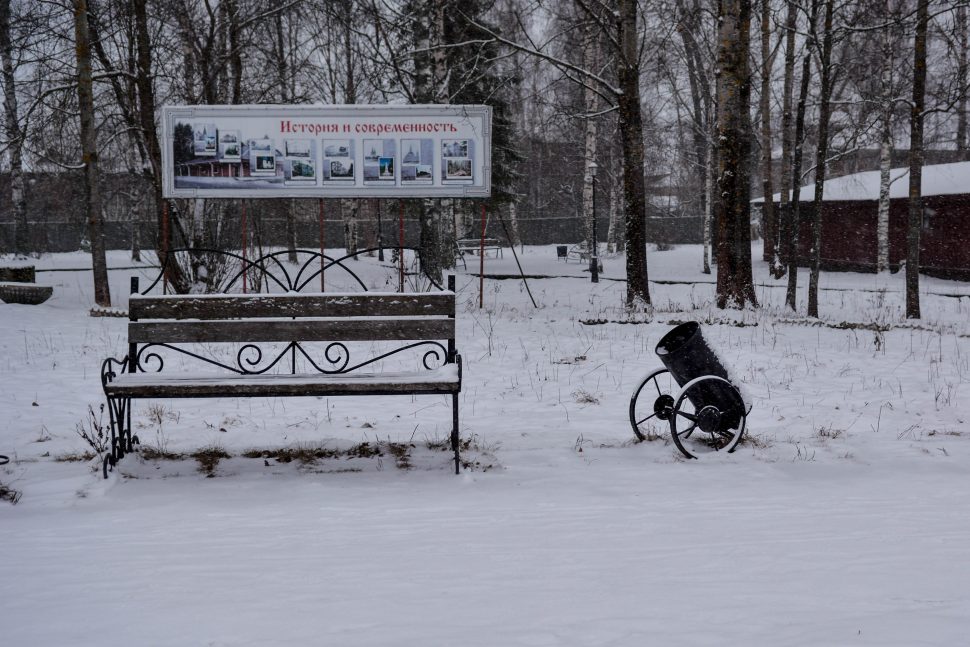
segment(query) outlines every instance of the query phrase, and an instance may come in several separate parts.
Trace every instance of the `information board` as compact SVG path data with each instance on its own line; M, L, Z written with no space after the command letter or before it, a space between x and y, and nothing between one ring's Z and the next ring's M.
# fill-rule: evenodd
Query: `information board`
M162 112L163 195L168 198L393 197L488 197L490 193L491 107L478 105L341 105L337 106L277 105L202 105L198 106L164 106Z

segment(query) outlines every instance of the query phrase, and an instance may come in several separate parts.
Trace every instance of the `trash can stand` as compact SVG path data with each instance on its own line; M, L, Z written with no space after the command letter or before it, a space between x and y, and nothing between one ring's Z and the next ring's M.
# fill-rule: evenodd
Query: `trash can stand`
M672 329L657 345L657 355L665 367L650 372L640 383L631 398L629 409L629 419L637 440L653 440L660 436L653 420L666 422L670 430L670 439L686 458L698 458L707 453L724 451L729 453L734 451L743 438L749 411L737 387L730 382L728 375L716 354L706 343L696 322L689 322Z

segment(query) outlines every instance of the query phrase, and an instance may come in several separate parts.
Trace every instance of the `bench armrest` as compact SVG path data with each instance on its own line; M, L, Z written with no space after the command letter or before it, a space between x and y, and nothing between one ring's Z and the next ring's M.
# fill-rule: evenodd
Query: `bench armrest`
M116 378L118 374L128 372L129 358L127 355L120 359L109 357L104 360L101 367L101 381L103 387Z

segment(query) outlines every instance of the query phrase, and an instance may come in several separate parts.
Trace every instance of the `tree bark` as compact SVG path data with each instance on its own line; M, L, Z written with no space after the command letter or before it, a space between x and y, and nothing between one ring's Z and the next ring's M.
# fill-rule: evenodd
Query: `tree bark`
M703 273L710 273L709 259L710 195L710 146L708 139L710 128L710 99L707 78L703 73L700 54L693 34L697 29L697 7L691 12L681 5L680 10L681 16L677 28L684 47L692 110L691 119L696 171L703 176L702 187L700 194L700 208L706 232L703 253Z
M808 316L818 318L818 288L821 256L822 214L828 145L828 134L832 88L832 70L831 61L834 0L826 0L823 24L823 41L820 56L820 79L821 83L818 134L818 142L816 152L815 187L814 205L812 217L812 233L811 266L808 294Z
M594 194L594 177L591 172L590 165L596 162L597 152L598 131L596 118L592 116L599 110L599 97L592 87L588 85L584 87L584 108L586 113L584 139L584 167L582 201L583 207L584 239L589 246L593 238L595 206L593 202ZM599 43L598 32L591 21L587 21L584 28L583 66L588 70L597 70L599 63Z
M627 308L633 308L650 304L648 281L646 244L646 212L644 166L644 146L640 91L640 72L637 30L637 0L619 0L619 38L621 53L618 74L621 92L618 103L619 120L622 136L626 242Z
M877 259L876 266L877 272L886 272L889 268L889 224L890 208L892 135L891 126L891 105L884 104L881 118L880 167L880 185L877 212Z
M762 207L763 239L763 259L769 263L769 272L777 255L776 244L778 233L778 222L773 201L772 160L772 137L770 99L773 56L770 50L771 22L771 0L761 0L761 56L762 62L759 107L761 122L761 146L762 190L764 201Z
M185 293L188 288L187 282L177 263L166 263L166 253L171 247L174 218L167 226L164 222L166 217L165 201L162 195L161 160L161 151L155 123L155 111L150 35L147 16L147 0L132 0L132 4L137 50L137 70L135 82L137 89L140 127L150 167L143 169L151 182L158 230L156 249L158 258L165 268L166 279L176 293Z
M741 308L748 304L757 305L751 268L750 195L749 167L750 157L750 80L749 67L751 6L749 0L720 0L717 59L719 72L717 80L718 113L718 194L714 210L717 220L717 266L716 304L718 308L734 307Z
M90 41L86 0L74 0L75 49L78 79L77 85L80 119L80 135L85 184L85 207L92 258L95 301L99 306L110 307L111 303L105 253L105 245L97 145Z
M807 47L802 63L802 73L795 121L794 146L792 157L792 188L790 225L791 229L789 245L790 253L788 257L788 278L786 296L786 304L792 311L796 311L796 298L798 267L798 244L800 224L800 201L801 171L803 156L803 147L805 135L805 116L811 73L811 48ZM812 0L809 18L809 31L811 39L815 36L818 7L818 0Z
M10 29L10 21L11 15L10 0L0 0L0 58L2 58L2 75L4 91L4 109L5 137L10 160L10 193L13 219L15 226L14 250L17 255L26 255L29 251L29 238L22 152L23 137L19 124L19 119L14 62L15 56Z
M965 4L959 4L956 9L954 28L956 32L958 67L957 76L958 98L956 108L957 117L956 148L960 151L967 151L967 114L968 72L968 31L967 8Z
M919 266L920 238L923 215L921 189L921 181L923 162L923 140L925 101L928 10L929 0L918 0L916 16L916 29L914 39L914 59L913 88L911 108L910 166L909 171L909 209L907 234L906 279L906 318L920 319L921 315L919 295Z
M792 108L794 85L795 51L795 39L797 24L798 3L794 0L788 0L785 27L785 54L783 87L782 142L779 215L780 223L775 257L771 261L773 274L776 279L784 276L791 256L795 253L794 244L795 231L791 199L792 185L792 160L794 141Z

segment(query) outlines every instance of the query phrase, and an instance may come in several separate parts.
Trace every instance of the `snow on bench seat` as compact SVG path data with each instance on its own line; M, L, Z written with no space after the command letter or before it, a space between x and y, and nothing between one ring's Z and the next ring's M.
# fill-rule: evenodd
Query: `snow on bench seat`
M247 374L235 375L140 373L121 373L104 386L108 396L133 398L171 397L175 398L232 396L247 397L317 396L336 395L372 395L412 393L423 394L441 393L446 394L457 393L460 389L459 371L457 364L447 364L438 369L413 372L355 373L331 375L315 374Z

